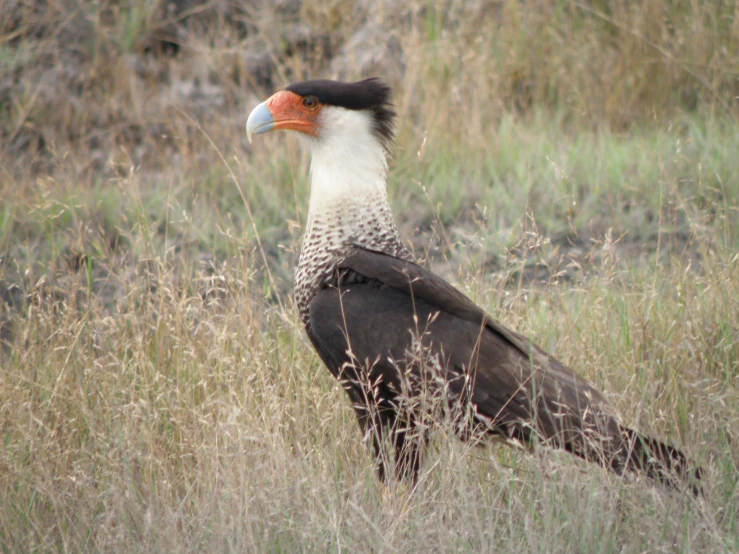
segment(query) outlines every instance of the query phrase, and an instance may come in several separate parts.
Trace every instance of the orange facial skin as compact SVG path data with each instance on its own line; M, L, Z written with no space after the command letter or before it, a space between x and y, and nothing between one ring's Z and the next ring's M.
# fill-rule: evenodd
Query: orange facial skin
M268 99L266 104L274 119L273 130L295 130L315 137L319 135L318 120L322 106L315 97L303 97L290 91L281 91L276 93Z

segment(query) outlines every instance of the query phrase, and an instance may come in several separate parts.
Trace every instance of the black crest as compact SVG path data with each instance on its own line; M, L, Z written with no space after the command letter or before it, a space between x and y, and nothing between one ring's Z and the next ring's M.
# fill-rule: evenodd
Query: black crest
M394 119L396 114L391 103L391 88L376 77L353 83L347 83L329 80L309 80L290 85L285 89L301 96L315 96L323 104L353 110L365 110L371 112L373 116L375 134L387 150L393 139L394 131Z

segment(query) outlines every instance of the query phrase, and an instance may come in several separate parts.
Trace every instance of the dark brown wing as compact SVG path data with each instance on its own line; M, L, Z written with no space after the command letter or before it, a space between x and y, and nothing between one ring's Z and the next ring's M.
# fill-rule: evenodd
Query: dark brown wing
M409 318L414 314L421 323L430 318L435 319L427 328L429 339L440 345L448 356L451 367L471 373L474 378L473 400L480 414L498 421L510 421L515 417L522 418L530 424L538 419L539 431L546 438L554 438L568 431L580 431L584 423L615 433L617 425L602 394L587 381L546 353L525 337L500 325L467 297L444 280L419 265L380 253L357 249L339 265L406 295L393 294L391 303L395 323L386 333L408 339ZM375 348L385 341L374 341L368 337Z
M362 403L362 395L352 383L369 380L378 392L378 398L390 406L402 387L403 373L418 371L409 355L421 343L428 354L440 360L446 382L461 397L467 390L477 418L492 430L513 437L526 439L535 434L539 439L620 472L625 468L644 469L650 458L648 449L635 457L637 435L618 424L602 394L589 383L524 337L500 325L463 294L442 279L416 264L383 254L358 248L340 264L335 284L319 292L311 302L309 336L325 363L337 377L345 380L345 386L356 405ZM680 464L687 467L684 457L673 449L652 441L646 447L667 449L665 456L677 458L673 464L665 462L666 470L677 470Z

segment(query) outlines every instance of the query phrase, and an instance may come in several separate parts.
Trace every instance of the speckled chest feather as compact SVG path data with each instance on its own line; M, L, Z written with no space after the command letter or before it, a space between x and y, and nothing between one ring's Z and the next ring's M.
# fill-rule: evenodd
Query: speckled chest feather
M294 295L301 319L307 328L310 324L309 307L312 299L331 277L336 267L354 248L359 247L392 255L412 262L413 256L401 240L393 219L384 191L376 193L376 198L363 198L361 202L348 202L331 210L325 210L318 214L311 214L306 230L297 271Z

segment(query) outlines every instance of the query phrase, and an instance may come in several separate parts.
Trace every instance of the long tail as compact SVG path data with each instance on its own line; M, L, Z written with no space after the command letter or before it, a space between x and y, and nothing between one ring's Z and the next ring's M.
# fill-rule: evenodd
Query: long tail
M622 444L611 458L610 468L620 475L625 469L638 473L642 473L654 481L668 486L672 488L681 488L688 486L695 496L702 495L702 489L699 482L702 475L702 468L693 465L683 453L675 448L650 437L645 436L630 428L619 426Z
M569 440L564 441L564 449L578 456L607 468L620 475L627 471L643 474L654 482L676 489L689 488L696 497L703 494L700 484L702 469L692 464L680 450L631 429L612 422L611 428L605 433L591 433L586 440L582 434L569 436Z

